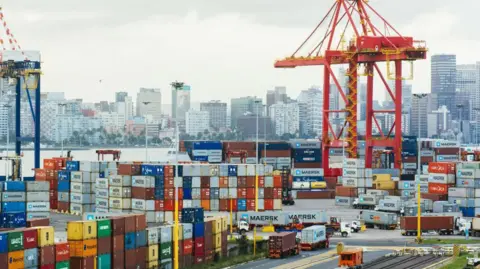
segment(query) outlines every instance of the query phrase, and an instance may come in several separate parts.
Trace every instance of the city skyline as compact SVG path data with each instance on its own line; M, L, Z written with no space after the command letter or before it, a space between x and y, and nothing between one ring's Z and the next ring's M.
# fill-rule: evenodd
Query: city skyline
M64 1L48 0L43 2L6 0L3 7L9 24L23 48L41 50L44 72L42 88L46 91L65 91L67 98L82 98L89 102L109 99L115 91L126 91L132 96L139 87L161 88L163 97L170 101L169 83L176 79L187 81L196 91L192 91L192 100L200 102L213 99L228 100L234 98L235 92L242 92L246 95L258 95L278 85L286 86L289 96L296 96L303 90L312 85L322 85L321 69L313 68L300 69L292 72L273 69L273 61L292 52L318 21L318 10L325 10L330 3L318 1L304 1L303 5L280 1L273 5L246 1L232 5L221 2L207 2L181 1L167 8L161 2L151 1L144 7L131 8L121 3L105 1L101 3L87 1L74 11ZM457 54L457 64L470 64L472 59L480 59L479 52L473 49L479 42L471 39L465 26L474 18L473 9L479 3L471 3L472 8L465 11L460 20L454 11L461 5L437 0L435 10L425 3L409 2L416 5L415 12L408 12L406 3L375 3L379 11L391 20L401 33L428 41L429 55L444 52ZM430 92L430 70L428 61L422 61L415 64L415 78L413 82L413 92ZM71 68L64 68L66 59L75 63ZM111 14L115 14L126 14L121 21ZM57 26L68 19L67 27ZM133 70L128 66L141 66L140 70ZM116 63L120 60L126 62L125 67ZM261 14L262 10L270 10L269 15ZM162 65L156 64L156 58L162 59ZM298 11L292 17L291 9ZM452 41L443 40L448 35ZM86 39L96 41L85 43ZM212 83L217 79L221 83ZM73 78L77 83L70 83Z

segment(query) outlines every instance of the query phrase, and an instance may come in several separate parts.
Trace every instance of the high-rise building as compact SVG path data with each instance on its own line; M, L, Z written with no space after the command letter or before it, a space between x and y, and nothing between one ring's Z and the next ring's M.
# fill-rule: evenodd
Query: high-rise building
M187 134L196 136L198 133L202 133L206 130L209 130L210 122L210 116L208 111L207 111L188 110L186 114L185 122L186 126L186 132Z
M154 122L155 121L159 121L162 115L161 106L161 93L160 89L156 88L140 88L140 90L137 94L136 107L136 112L137 116L143 117L147 115L151 115Z
M176 89L172 86L172 118L176 119L180 122L186 121L185 120L187 111L189 111L191 107L190 100L191 96L191 88L189 85L185 85L180 89Z
M281 136L284 134L297 134L300 130L299 111L299 107L298 103L290 103L286 104L282 103L277 103L270 106L270 117L272 122L274 126L275 134Z
M217 101L203 102L200 105L200 110L203 111L208 111L210 119L210 126L214 128L225 128L227 125L227 104L216 100Z
M270 107L275 104L282 102L283 103L287 103L288 101L288 97L286 93L286 87L281 86L277 86L272 90L267 91L266 101L267 109L267 115L269 115Z
M315 134L320 135L322 131L323 107L323 93L319 88L315 87L311 87L310 89L302 91L296 101L300 103L306 104L306 111L302 111L300 120L304 125L304 129L307 134L311 136Z
M264 113L262 99L260 98L248 96L249 97L245 97L235 98L231 99L231 123L232 128L237 128L237 120L238 118L248 114L258 114L263 117L263 111Z
M456 74L457 67L456 62L456 55L441 54L439 55L433 55L431 59L431 93L437 94L438 102L438 106L445 105L449 111L451 111L453 115L457 115L457 111L455 102L456 82L457 75Z
M116 92L115 95L115 102L125 102L125 98L129 95L128 94L127 92Z
M479 75L477 69L478 64L467 64L463 65L457 65L456 81L457 97L461 99L457 99L456 102L458 104L463 104L464 106L468 104L468 111L464 109L463 114L463 119L470 119L475 120L475 113L476 113L474 108L479 107L480 103L478 103L477 98L479 94L480 87L478 79ZM466 96L466 100L461 100L465 98Z
M427 138L428 136L427 115L438 107L437 94L429 94L422 98L415 97L413 94L412 99L412 107L410 115L410 135L414 135L418 136L419 135L418 131L420 127L420 138Z

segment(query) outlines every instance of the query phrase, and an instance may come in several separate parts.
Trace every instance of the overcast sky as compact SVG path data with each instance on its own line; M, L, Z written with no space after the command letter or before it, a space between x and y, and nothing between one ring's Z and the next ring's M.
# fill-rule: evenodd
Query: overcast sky
M266 91L277 85L286 86L289 94L296 98L300 90L322 83L322 67L307 67L283 70L273 68L274 60L291 54L300 44L326 13L334 0L245 0L241 1L225 0L177 0L173 1L155 0L128 1L123 0L20 0L3 0L3 8L5 19L24 50L41 50L44 74L42 82L42 91L65 91L68 98L83 98L87 101L113 100L115 92L125 90L134 96L140 87L160 87L164 95L163 103L170 103L170 81L181 80L192 86L192 100L197 101L224 99L248 95L265 96ZM382 0L372 0L368 2L403 34L426 41L431 53L456 53L458 63L473 63L480 58L480 41L478 22L479 1L467 0L450 1L444 0L431 1L405 0L400 1ZM430 92L430 60L415 63L414 92Z

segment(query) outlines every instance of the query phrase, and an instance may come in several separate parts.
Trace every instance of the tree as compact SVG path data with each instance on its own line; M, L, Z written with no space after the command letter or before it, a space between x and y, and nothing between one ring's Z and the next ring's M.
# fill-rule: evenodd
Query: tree
M196 139L199 140L201 140L203 136L201 132L198 132Z

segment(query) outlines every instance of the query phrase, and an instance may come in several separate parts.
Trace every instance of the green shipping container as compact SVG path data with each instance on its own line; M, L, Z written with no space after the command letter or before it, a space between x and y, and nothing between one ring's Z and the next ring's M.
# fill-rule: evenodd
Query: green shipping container
M104 254L97 257L97 269L110 269L111 267L111 255L109 254Z
M173 263L172 259L167 259L169 260L162 260L160 264L160 268L173 268Z
M111 220L107 219L103 220L98 220L97 223L97 237L100 238L107 237L111 236L112 232L111 227Z
M62 262L56 263L55 268L56 269L70 269L70 262L68 261L64 261Z
M172 258L173 248L172 243L170 242L168 243L164 243L160 244L160 260L170 259Z
M21 231L18 232L12 232L8 233L8 248L9 252L17 251L19 250L23 250L24 248L24 244L23 246L24 240L23 232Z

